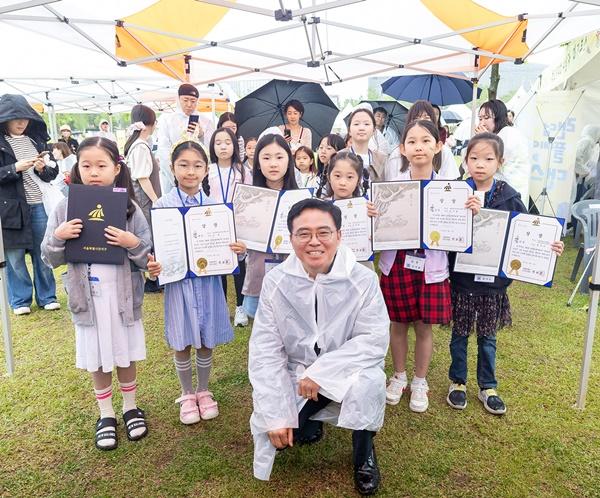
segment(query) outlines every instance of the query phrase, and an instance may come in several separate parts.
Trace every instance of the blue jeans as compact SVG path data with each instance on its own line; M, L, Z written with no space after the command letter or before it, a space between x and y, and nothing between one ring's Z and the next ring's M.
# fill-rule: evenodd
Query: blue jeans
M257 310L259 300L259 296L244 296L243 301L243 308L245 312L249 317L254 318Z
M495 376L496 344L496 336L491 337L477 337L478 350L477 361L477 378L480 389L497 388L497 382ZM452 382L462 384L466 384L467 380L467 354L468 336L461 336L456 334L452 334L450 343L451 363L449 371L449 377Z
M41 260L41 246L44 236L48 220L43 204L39 204L29 205L32 231L33 235L33 247L30 252L33 266L33 285L25 260L26 249L6 249L5 254L7 263L8 289L10 306L14 309L31 305L34 287L36 303L41 307L57 301L55 280L51 269Z

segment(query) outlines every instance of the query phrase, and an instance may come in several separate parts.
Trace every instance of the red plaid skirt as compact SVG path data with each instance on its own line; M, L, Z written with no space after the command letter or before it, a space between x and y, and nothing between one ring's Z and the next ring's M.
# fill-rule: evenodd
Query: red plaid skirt
M426 284L424 272L415 271L404 268L404 263L406 251L397 251L397 256L388 276L381 274L380 284L391 322L408 323L420 320L428 324L445 324L450 322L452 318L451 296L450 285L448 279L438 283Z

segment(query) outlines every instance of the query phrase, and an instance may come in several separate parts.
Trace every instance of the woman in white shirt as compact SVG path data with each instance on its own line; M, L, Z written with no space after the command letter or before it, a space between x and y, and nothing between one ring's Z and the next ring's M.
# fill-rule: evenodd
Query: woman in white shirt
M500 100L490 100L481 105L479 112L479 124L475 130L475 133L488 132L497 134L504 142L504 163L496 175L497 178L505 181L521 194L521 199L527 207L529 202L529 184L532 166L530 158L528 141L523 133L517 128L509 124L507 106Z

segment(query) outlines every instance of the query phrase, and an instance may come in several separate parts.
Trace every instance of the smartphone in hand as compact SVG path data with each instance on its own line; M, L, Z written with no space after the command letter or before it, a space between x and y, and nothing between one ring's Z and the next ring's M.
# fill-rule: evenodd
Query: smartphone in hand
M190 115L189 117L187 129L189 133L193 133L198 125L199 117L198 115Z

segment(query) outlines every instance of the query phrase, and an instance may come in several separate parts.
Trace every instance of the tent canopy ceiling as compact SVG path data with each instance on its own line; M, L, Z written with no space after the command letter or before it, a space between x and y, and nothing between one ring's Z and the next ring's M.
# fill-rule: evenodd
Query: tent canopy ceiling
M314 81L329 85L382 73L390 76L423 72L443 74L474 71L475 55L513 62L517 54L532 49L541 51L600 26L600 8L567 0L548 0L544 2L505 0L500 5L490 0L477 0L477 5L491 10L495 20L491 22L466 11L463 17L472 21L457 26L439 7L444 4L454 7L454 2L436 2L435 16L427 7L431 0L319 0L300 10L296 2L268 0L172 0L166 1L132 0L104 0L101 8L91 9L89 3L76 0L36 0L18 3L14 0L0 0L0 39L2 47L19 46L18 50L2 49L3 72L0 93L13 92L23 93L34 101L50 102L65 109L93 109L106 112L107 108L130 107L146 92L176 87L186 76L182 71L185 55L191 56L189 80L200 85L227 80L276 78ZM526 47L520 40L513 40L520 52L508 50L509 40L499 46L475 49L473 45L477 30L507 27L513 33L526 22ZM289 11L290 21L276 20L274 15L282 5ZM472 0L459 0L464 9ZM161 42L150 47L148 39Z

